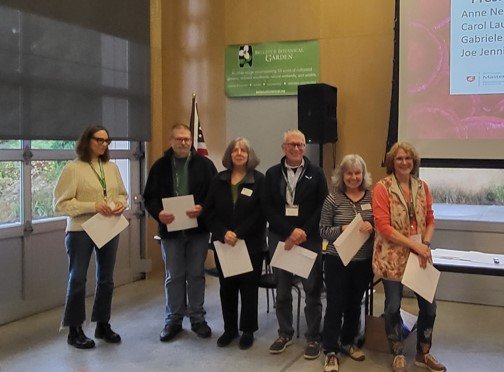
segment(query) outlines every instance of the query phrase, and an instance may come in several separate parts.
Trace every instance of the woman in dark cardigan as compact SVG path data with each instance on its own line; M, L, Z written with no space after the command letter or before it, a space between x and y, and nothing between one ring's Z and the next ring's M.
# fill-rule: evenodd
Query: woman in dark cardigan
M258 302L258 285L261 273L263 253L266 245L265 236L266 221L262 214L260 198L264 175L254 169L260 163L247 138L239 137L229 144L224 154L222 162L226 170L218 174L212 182L205 204L205 220L212 234L212 242L217 240L234 247L238 240L245 240L253 268L252 272L224 278L221 265L216 255L216 262L219 273L221 303L224 322L224 332L217 341L219 347L227 346L239 335L238 330L243 331L238 345L242 349L247 349L251 347L254 339L253 334L258 328L257 312ZM241 300L240 325L238 329L238 296L240 292Z

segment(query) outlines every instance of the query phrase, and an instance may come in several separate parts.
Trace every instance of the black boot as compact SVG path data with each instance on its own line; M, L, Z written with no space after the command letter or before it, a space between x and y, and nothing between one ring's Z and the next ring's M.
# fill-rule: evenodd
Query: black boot
M111 328L110 324L107 322L98 322L96 328L95 333L95 337L99 339L103 339L105 341L109 343L119 343L121 342L121 338L119 334L115 333Z
M94 348L95 342L84 334L82 327L69 327L69 332L67 340L68 344L80 349L89 349Z

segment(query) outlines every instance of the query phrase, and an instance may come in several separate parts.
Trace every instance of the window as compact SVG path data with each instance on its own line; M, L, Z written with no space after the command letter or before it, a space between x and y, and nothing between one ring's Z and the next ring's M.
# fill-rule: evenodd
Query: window
M32 141L31 142L31 147L32 149L53 150L74 150L75 146L75 142L73 141L65 141L43 140L34 140Z
M433 196L436 218L478 221L504 222L504 169L445 168L420 168L420 175L428 184Z
M19 140L0 140L0 149L20 149L21 147L21 141Z
M2 203L0 210L0 227L9 227L13 224L19 225L25 221L42 221L56 216L53 210L53 194L56 183L64 166L71 160L75 158L75 141L43 140L24 141L12 140L0 140L0 199ZM130 141L113 141L110 147L111 161L117 164L129 196L131 193L131 162L134 158L134 147ZM32 156L27 163L22 159L27 152ZM26 176L30 182L23 181ZM25 151L26 147L30 151Z
M32 195L32 216L33 220L36 220L55 216L53 209L53 191L61 172L67 161L44 161L32 161L31 175Z
M2 202L2 206L0 209L0 224L6 224L19 223L21 220L21 162L17 161L0 161L0 199Z

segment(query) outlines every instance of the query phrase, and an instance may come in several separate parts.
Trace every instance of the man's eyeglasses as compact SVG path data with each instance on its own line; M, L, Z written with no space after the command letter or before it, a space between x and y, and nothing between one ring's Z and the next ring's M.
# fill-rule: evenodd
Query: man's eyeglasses
M289 143L285 143L289 148L294 149L297 147L297 148L301 149L305 149L306 145L305 143L297 143L291 142Z
M113 141L109 138L106 139L97 137L92 137L97 143L101 145L105 144L110 145L110 143Z
M172 138L179 143L183 143L183 142L187 143L191 143L191 138L185 137L174 137L176 138Z

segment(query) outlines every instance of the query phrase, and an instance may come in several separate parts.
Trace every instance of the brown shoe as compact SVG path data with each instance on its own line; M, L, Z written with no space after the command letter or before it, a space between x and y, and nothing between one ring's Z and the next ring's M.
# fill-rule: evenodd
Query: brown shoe
M364 352L355 345L342 345L341 348L342 352L347 355L352 359L356 361L363 361L365 360L365 356Z
M392 367L393 372L407 372L407 367L406 360L404 356L405 355L396 355L393 360Z
M428 369L432 372L444 372L447 370L445 366L438 361L432 354L428 353L427 354L417 353L415 360L415 365Z
M338 372L339 370L339 366L337 357L335 353L334 352L330 352L325 356L324 371L325 372Z

